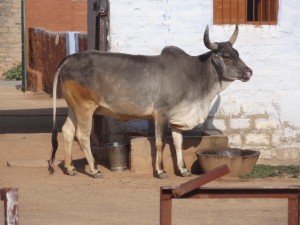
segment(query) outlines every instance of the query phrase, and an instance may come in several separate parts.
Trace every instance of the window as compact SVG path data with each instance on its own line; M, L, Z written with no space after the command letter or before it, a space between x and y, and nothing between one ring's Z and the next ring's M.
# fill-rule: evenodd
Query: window
M259 25L261 24L276 25L278 16L278 0L213 0L213 14L214 24L255 24Z

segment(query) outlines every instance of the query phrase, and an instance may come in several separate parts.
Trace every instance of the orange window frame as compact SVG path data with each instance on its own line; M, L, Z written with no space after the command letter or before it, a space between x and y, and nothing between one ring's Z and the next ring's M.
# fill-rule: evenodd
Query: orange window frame
M264 25L276 25L278 22L278 18L279 0L213 0L213 18L214 24L218 25L231 24L243 24Z

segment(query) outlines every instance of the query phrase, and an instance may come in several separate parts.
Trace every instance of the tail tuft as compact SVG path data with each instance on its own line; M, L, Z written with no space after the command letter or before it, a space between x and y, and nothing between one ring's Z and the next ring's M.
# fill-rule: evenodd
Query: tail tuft
M52 173L53 175L54 171L53 165L55 160L55 155L58 148L58 144L57 137L58 131L57 127L54 127L52 131L52 140L51 138L52 144L52 151L51 158L50 158L48 170L51 175Z

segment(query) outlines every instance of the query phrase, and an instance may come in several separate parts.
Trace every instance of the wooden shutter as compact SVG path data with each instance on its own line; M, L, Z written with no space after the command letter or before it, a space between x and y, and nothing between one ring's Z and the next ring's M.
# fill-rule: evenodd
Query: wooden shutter
M213 12L214 24L223 24L223 0L214 0L213 5Z
M278 0L258 0L254 1L252 0L253 2L253 16L253 21L256 21L253 23L264 24L276 24L277 22L278 4Z
M237 24L245 24L246 22L246 0L238 0L238 5L237 20Z
M231 1L229 0L223 0L223 24L231 24Z
M238 22L238 0L231 0L230 3L230 24L237 24Z
M213 5L214 20L214 24L245 24L246 20L246 0L214 0Z
M213 14L214 24L220 24L218 25L225 24L277 24L278 10L278 0L213 0Z

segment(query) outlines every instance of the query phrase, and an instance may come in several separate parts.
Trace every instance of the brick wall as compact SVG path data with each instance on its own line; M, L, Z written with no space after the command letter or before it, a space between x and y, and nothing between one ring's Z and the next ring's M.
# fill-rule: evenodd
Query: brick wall
M21 0L0 0L0 66L4 64L9 63L16 61L21 61Z
M52 82L55 71L61 60L69 53L66 47L66 34L72 32L86 32L87 28L87 0L67 0L63 1L59 0L45 0L41 1L33 0L26 0L26 32L27 36L26 40L27 56L27 90L38 92L52 93ZM86 49L86 33L80 33L75 38L79 40L78 52Z
M53 32L68 31L87 32L87 0L45 0L41 1L33 0L26 0L26 25L27 29L31 27L44 29Z

